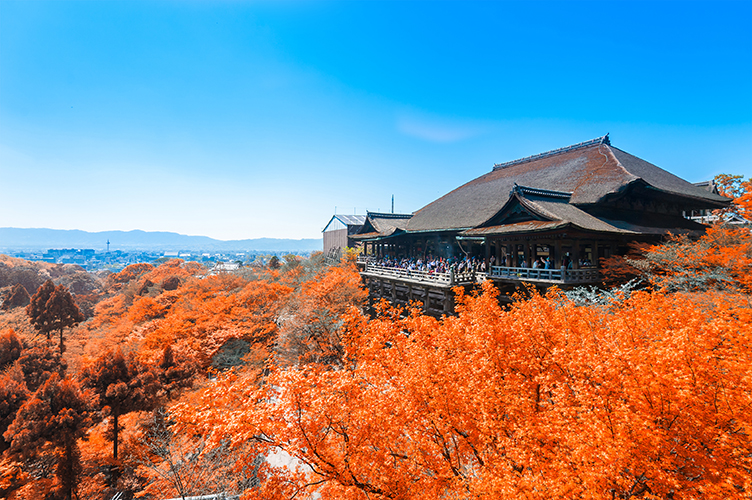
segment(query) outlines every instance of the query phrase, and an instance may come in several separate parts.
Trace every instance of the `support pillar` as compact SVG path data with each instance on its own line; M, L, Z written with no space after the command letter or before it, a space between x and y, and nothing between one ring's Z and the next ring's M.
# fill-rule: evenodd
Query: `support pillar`
M485 267L488 273L489 271L490 273L490 264L491 248L489 243L488 240L485 240Z
M525 244L526 251L526 255L527 267L531 268L532 267L533 257L533 249L529 241Z
M598 241L594 239L593 246L593 260L592 264L597 268L600 269L599 254L599 248Z

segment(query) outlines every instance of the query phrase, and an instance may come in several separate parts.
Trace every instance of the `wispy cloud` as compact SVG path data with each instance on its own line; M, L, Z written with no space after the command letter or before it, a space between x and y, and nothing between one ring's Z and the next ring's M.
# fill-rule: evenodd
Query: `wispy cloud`
M396 127L402 134L432 142L444 143L457 142L480 135L486 131L486 127L477 123L473 123L462 120L457 120L433 117L419 116L412 114L404 114L397 117Z

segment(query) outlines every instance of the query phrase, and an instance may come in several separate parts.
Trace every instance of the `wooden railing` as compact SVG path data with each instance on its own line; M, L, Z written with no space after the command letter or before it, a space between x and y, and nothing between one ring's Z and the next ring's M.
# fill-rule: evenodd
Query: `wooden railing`
M562 268L556 269L540 269L492 266L489 274L491 278L506 278L516 280L525 280L548 281L567 283L593 283L599 280L598 270L595 268L571 269Z
M556 269L540 269L492 266L489 273L471 271L461 272L450 271L442 273L438 272L413 270L395 267L389 267L381 266L370 260L364 260L364 272L371 275L394 279L415 281L447 286L463 285L484 281L489 278L498 278L522 281L526 280L565 283L595 283L600 280L597 268L569 269L562 268Z
M365 262L365 272L369 274L374 275L397 279L433 283L439 285L450 286L474 283L479 280L480 274L473 271L465 272L456 272L452 271L443 273L430 271L423 271L392 267L386 267L375 264L371 262Z

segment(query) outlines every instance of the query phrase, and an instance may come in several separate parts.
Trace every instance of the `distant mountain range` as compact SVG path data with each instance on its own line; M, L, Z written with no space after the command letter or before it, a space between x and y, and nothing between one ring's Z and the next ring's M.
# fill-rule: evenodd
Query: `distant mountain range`
M170 232L122 231L89 232L78 230L60 230L40 228L0 228L0 250L43 250L55 248L82 248L99 250L105 250L109 239L111 251L119 250L132 251L137 250L184 251L242 251L305 252L322 250L322 239L282 239L266 238L224 241L202 236L188 236Z

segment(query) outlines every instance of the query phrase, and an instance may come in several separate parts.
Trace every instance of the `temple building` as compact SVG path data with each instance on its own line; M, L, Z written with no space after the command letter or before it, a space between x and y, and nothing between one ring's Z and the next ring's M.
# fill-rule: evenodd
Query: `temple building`
M346 247L353 247L357 244L351 237L360 231L367 217L363 215L349 215L335 214L330 220L322 231L323 235L323 248L324 254L328 254Z
M703 186L694 185L648 162L612 146L607 135L593 140L497 165L488 173L461 186L412 214L369 213L359 232L351 237L363 244L362 274L374 298L383 296L395 301L421 300L427 309L446 313L451 309L446 292L438 292L453 286L491 279L498 284L528 282L541 285L595 284L599 282L598 266L601 259L626 252L631 242L656 242L668 234L701 235L707 227L685 216L725 207L732 201ZM448 260L451 267L443 273L414 269L408 274L401 268L390 269L379 262ZM460 269L473 271L472 276L453 272Z

